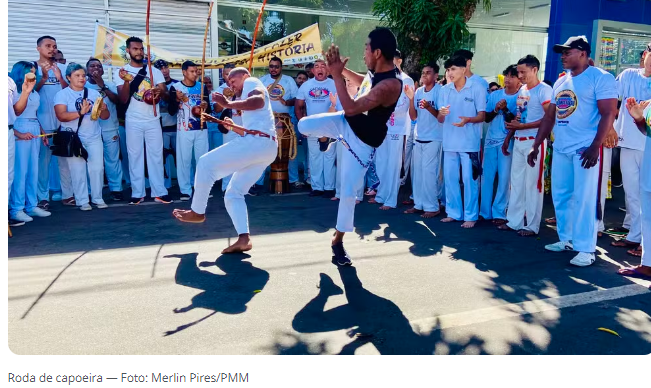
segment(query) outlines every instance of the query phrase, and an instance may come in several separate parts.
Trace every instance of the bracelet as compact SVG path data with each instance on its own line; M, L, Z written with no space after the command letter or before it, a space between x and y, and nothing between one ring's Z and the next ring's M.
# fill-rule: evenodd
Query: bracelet
M643 118L640 120L635 119L637 118L633 118L634 122L636 125L641 124L646 124L646 120Z
M109 89L108 88L106 85L104 86L99 90L102 91Z

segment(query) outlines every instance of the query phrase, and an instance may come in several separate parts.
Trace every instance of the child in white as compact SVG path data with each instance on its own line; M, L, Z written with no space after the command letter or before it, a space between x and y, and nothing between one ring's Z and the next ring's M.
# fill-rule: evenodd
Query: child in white
M505 88L494 91L488 96L486 121L490 121L484 144L483 161L482 165L483 171L481 185L481 195L480 216L487 220L493 220L493 224L500 225L506 222L506 210L509 203L512 157L512 142L508 141L507 145L503 147L508 134L505 123L505 114L509 113L515 116L517 99L521 84L517 76L517 67L512 65L503 72ZM497 191L493 200L495 175L498 179ZM506 148L506 154L502 151Z
M412 185L414 204L413 208L405 211L406 215L423 211L422 217L429 218L438 215L440 210L438 197L440 180L439 174L442 157L442 142L443 138L442 125L438 120L436 114L438 113L435 108L442 87L436 80L438 73L438 66L428 65L423 68L421 80L423 85L413 93L413 89L407 89L407 94L410 99L410 118L418 121L414 133L412 165Z
M538 234L541 220L544 192L543 173L546 145L546 140L540 144L541 155L533 168L527 164L527 157L535 140L540 123L551 100L552 88L548 85L538 80L539 61L533 56L529 55L518 62L518 71L520 78L524 85L520 90L517 100L517 115L515 121L506 124L507 129L514 131L514 137L513 157L511 169L511 190L507 215L508 222L504 228L517 231L522 236L532 236ZM525 226L525 213L527 222Z
M439 120L443 125L444 172L447 217L441 220L442 222L463 221L462 228L473 228L479 216L478 191L478 178L473 178L473 161L478 164L482 129L486 108L487 92L482 84L474 83L464 76L465 60L459 57L454 57L446 62L446 69L452 78L453 82L446 85L440 90L437 106L440 113ZM459 181L459 170L461 166L464 188L463 203Z
M627 99L633 96L638 102L651 99L651 55L646 51L644 59L644 68L638 69L626 69L616 78L619 96L622 102L618 117L615 123L615 129L618 134L619 140L618 145L621 149L620 162L622 173L622 179L626 197L626 207L627 213L630 217L630 229L625 241L620 242L620 246L628 243L637 244L641 243L641 220L640 181L642 172L642 163L645 152L645 137L638 129L626 106ZM651 173L647 170L646 175Z
M410 101L405 93L404 88L408 86L413 90L414 86L414 81L404 72L400 72L399 76L403 83L403 90L393 113L387 124L388 130L385 140L377 150L375 161L376 172L380 181L375 198L368 202L382 204L381 210L388 210L397 207L397 202L400 185L400 172L402 165L402 158L405 136L408 131L411 121L409 117L409 109Z
M320 152L319 138L314 136L307 137L308 145L310 172L312 190L317 191L334 191L336 183L336 170L335 166L336 154L336 147L331 147L325 152ZM298 107L305 105L307 116L328 112L331 106L330 95L336 94L336 90L334 80L327 78L324 70L323 74L319 73L319 79L316 77L308 80L301 86L296 97Z

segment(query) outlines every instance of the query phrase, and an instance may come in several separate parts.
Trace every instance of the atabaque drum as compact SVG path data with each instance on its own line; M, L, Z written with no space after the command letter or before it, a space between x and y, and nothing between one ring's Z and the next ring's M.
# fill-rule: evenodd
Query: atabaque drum
M291 142L294 129L292 124L290 115L285 113L274 113L277 137L279 146L277 156L275 160L271 165L270 178L270 191L277 194L289 193L289 184L288 165L290 157Z

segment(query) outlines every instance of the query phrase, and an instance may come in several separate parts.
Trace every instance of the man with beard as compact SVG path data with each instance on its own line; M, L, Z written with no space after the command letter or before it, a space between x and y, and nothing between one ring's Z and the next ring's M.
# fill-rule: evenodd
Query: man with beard
M556 213L559 242L545 246L546 250L555 252L574 251L579 252L569 263L578 266L588 266L594 263L599 220L602 215L599 198L601 178L602 146L617 114L618 93L615 78L608 72L589 65L590 45L584 36L570 37L564 44L556 44L553 49L555 53L560 53L563 67L568 72L556 81L553 89L552 100L541 123L536 138L528 156L528 164L533 167L538 156L540 146L554 129L554 155L552 161L552 196Z
M336 156L336 147L328 147L328 138L320 139L317 136L307 137L312 191L309 196L322 196L327 199L335 196L336 172L335 164ZM319 60L314 63L313 72L315 77L305 82L299 90L296 100L296 114L299 121L304 117L327 112L331 105L329 96L337 94L334 81L328 78L325 60ZM321 149L327 149L324 153Z
M265 87L257 78L251 77L249 71L243 68L234 68L229 75L230 86L235 95L239 97L237 101L229 101L222 94L214 93L211 99L223 108L241 111L243 128L227 128L241 135L231 141L206 154L199 159L195 181L195 192L193 197L191 210L174 210L173 215L182 222L201 223L207 219L205 215L209 193L215 182L233 173L224 197L225 206L238 234L238 240L231 246L223 250L221 254L244 252L252 249L249 228L247 208L244 196L260 175L276 157L278 148L273 113L271 109L271 100Z
M386 124L394 110L403 88L392 59L397 47L396 38L388 28L376 28L368 36L365 46L364 59L369 72L366 77L344 68L349 58L340 58L339 47L332 45L326 55L328 68L334 80L341 106L344 111L319 114L303 118L299 123L299 131L304 135L337 139L345 146L339 167L342 171L341 193L335 234L332 240L333 260L337 265L353 265L343 246L343 240L345 233L354 231L354 214L357 190L362 187L366 171L370 163L374 159L376 150L385 139L388 129ZM348 94L344 76L356 85L361 85L358 96L354 101Z
M145 194L144 154L146 149L148 176L151 187L151 196L157 202L167 204L172 202L164 183L163 156L163 139L160 121L160 109L158 102L167 98L168 93L164 77L160 70L152 67L152 75L144 62L144 50L142 40L136 37L130 37L126 42L126 49L130 57L130 63L115 71L114 79L123 79L122 85L118 85L118 93L121 103L128 105L125 117L125 128L129 161L129 172L132 191L130 205L138 205L144 200ZM153 104L157 104L155 116Z
M193 155L196 161L209 151L208 135L206 122L201 122L200 116L201 112L210 113L209 104L209 94L202 83L197 81L199 69L193 61L186 61L182 64L183 80L172 85L170 92L176 93L172 96L169 108L171 114L177 112L177 140L176 144L177 176L181 193L180 201L189 201L192 194L191 174ZM204 88L204 101L201 100L201 93Z
M57 62L55 58L58 51L55 38L48 36L42 36L37 41L37 50L39 54L39 60L35 63L37 67L37 76L40 80L34 88L39 93L40 103L37 112L38 121L46 134L54 132L60 125L54 111L54 98L57 93L69 85L65 78L66 66ZM62 195L54 194L52 200L59 200L63 197L63 205L75 206L74 197L72 191L72 184L69 170L64 158L57 158L51 164L52 152L49 146L49 137L43 137L42 146L39 155L38 180L38 189L37 198L39 202L38 206L44 210L48 210L50 197L50 190L62 190ZM56 179L50 180L50 174ZM50 188L50 182L54 186ZM54 169L51 174L50 168Z
M87 79L86 88L98 91L103 98L103 102L106 106L110 114L109 120L100 120L100 124L104 149L104 156L105 172L109 183L110 197L113 201L122 201L122 168L120 160L120 151L119 126L116 105L120 101L117 92L117 86L112 81L104 81L102 77L104 74L102 63L96 58L91 58L86 65L88 74Z

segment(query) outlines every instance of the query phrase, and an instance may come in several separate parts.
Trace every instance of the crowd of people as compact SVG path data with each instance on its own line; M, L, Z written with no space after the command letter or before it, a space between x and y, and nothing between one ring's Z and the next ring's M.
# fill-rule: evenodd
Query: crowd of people
M264 186L266 170L276 155L258 156L253 168L234 177L220 171L204 178L198 173L214 150L242 136L228 127L202 118L202 112L246 128L252 119L242 119L242 112L265 110L266 102L253 101L258 82L265 88L264 101L268 98L275 128L290 127L298 135L297 157L289 161L289 183L295 190L309 184L311 195L341 202L333 250L341 265L351 263L340 242L345 232L352 231L354 206L366 198L382 210L397 209L399 188L410 181L412 195L404 212L432 219L445 211L444 223L460 222L463 228L473 228L479 220L493 223L498 229L525 237L536 236L540 229L546 176L551 176L551 190L556 217L545 221L556 225L560 242L544 247L551 252L574 251L573 265L586 266L594 264L597 239L603 232L604 203L614 147L620 148L622 181L626 197L625 237L611 243L642 259L642 265L621 270L622 275L651 277L651 253L641 245L651 239L651 114L647 104L651 97L651 43L641 55L640 68L627 69L615 77L590 62L591 47L585 37L575 37L553 47L560 56L565 70L555 82L541 82L539 59L530 54L503 70L503 85L488 82L472 72L473 52L458 49L444 63L444 74L439 81L440 65L433 63L422 66L422 73L409 75L401 70L402 55L393 44L374 44L370 34L365 59L370 71L366 76L349 70L334 48L293 77L284 74L281 58L271 58L266 76L255 79L242 69L227 65L222 72L225 82L215 89L210 78L201 74L201 67L189 60L182 65L183 80L171 79L168 62L158 60L148 69L141 39L132 36L125 44L131 62L114 72L112 82L105 80L103 64L93 57L84 65L66 62L51 35L37 39L38 62L17 61L9 76L10 227L48 216L50 200L87 211L107 207L102 192L106 179L110 201L123 201L123 190L131 186L129 204L138 206L145 198L148 187L155 202L192 201L195 195L208 196L214 181L221 178L226 204L238 232L248 229L248 219L236 221L233 215L243 194L256 195ZM76 133L87 154L82 157L52 157L52 134L59 129ZM387 96L400 94L395 101L369 102L378 84ZM175 170L180 196L173 199L168 193ZM214 165L224 166L226 151L212 156ZM384 132L368 127L380 117ZM206 206L193 206L193 212L203 216ZM273 153L265 144L259 155ZM229 199L228 187L239 194ZM377 32L375 39L392 40ZM268 119L263 112L257 119L262 122ZM261 137L276 137L256 130Z

